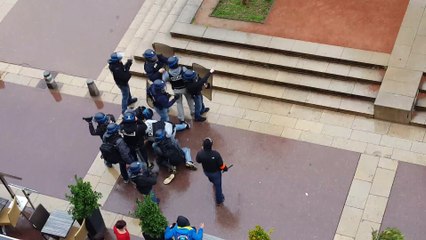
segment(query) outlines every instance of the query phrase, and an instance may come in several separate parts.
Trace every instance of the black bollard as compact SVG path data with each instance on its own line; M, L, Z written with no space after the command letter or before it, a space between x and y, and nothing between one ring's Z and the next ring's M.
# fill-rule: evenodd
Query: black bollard
M93 79L87 79L87 81L86 82L89 90L89 94L93 97L96 97L100 95L100 93Z

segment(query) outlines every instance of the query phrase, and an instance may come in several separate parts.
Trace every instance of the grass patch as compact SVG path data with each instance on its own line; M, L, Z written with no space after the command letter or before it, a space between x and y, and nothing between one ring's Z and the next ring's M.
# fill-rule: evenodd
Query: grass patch
M231 19L235 20L255 22L262 23L266 18L272 5L273 0L249 0L247 5L243 5L242 0L220 0L218 4L213 12L210 16L221 18Z

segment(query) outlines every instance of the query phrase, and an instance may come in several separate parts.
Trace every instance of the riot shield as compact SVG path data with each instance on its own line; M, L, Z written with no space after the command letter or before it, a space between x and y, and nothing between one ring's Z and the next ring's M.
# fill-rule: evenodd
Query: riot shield
M166 44L158 43L154 42L152 45L154 49L157 54L161 54L167 58L175 55L174 49Z
M147 104L150 108L154 108L154 103L153 99L149 96L148 91L148 90L151 85L151 84L148 78L147 77L146 84L146 100Z
M213 74L208 78L207 83L211 84L210 85L210 88L206 89L207 88L203 88L202 93L203 97L204 96L211 101L212 99L213 80ZM210 70L196 63L193 63L192 66L193 70L198 73L200 77L202 77L206 75Z

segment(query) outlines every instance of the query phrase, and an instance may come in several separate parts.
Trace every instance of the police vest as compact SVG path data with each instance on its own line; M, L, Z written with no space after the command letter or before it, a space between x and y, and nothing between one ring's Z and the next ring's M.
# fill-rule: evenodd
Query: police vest
M173 89L181 89L185 88L185 82L183 80L182 76L183 72L183 68L182 67L178 67L180 68L179 74L178 74L174 76L169 72L170 83L171 83Z

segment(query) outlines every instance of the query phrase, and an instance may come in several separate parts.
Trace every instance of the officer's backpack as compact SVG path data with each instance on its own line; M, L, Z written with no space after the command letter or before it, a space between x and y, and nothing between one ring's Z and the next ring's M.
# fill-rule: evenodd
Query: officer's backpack
M100 148L101 154L102 152L103 159L109 163L114 164L119 163L120 159L121 161L121 156L116 145L111 143L105 142L101 144ZM118 143L118 142L119 141L115 142Z

